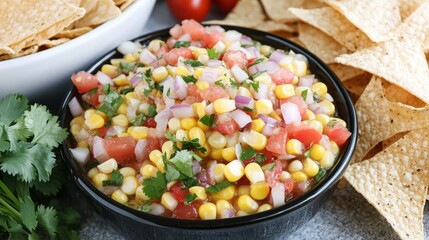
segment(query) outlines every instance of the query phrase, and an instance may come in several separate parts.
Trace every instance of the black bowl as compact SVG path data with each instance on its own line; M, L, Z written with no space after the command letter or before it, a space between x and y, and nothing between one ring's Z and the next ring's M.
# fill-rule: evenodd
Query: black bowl
M129 239L219 239L224 238L241 239L246 238L257 239L273 239L293 232L312 218L332 194L337 183L346 169L354 151L357 139L357 123L356 114L352 102L338 77L317 57L305 49L292 42L275 35L251 29L229 26L221 26L228 30L236 30L262 43L281 49L289 49L308 58L310 71L327 85L330 93L334 99L338 114L346 123L352 134L348 142L341 151L338 160L319 184L302 196L282 206L261 213L228 219L210 220L182 220L153 215L133 209L118 203L108 197L94 187L91 182L73 158L68 149L74 141L70 138L63 143L61 150L62 157L70 169L75 182L85 194L98 213L111 220L116 227ZM62 105L61 126L68 129L72 117L68 107L68 102L78 93L74 87L65 99ZM149 33L135 39L144 45L154 39L166 39L169 34L167 28L156 32ZM94 73L112 58L122 56L114 49L107 54L92 66L88 71Z

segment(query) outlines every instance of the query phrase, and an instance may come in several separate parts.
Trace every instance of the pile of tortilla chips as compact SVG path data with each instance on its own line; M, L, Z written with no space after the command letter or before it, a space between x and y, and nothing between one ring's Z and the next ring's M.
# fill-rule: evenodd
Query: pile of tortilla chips
M402 239L424 239L423 212L428 193L429 175L429 70L428 66L429 52L429 0L290 0L286 1L270 0L241 0L233 11L224 20L213 22L255 28L280 34L301 44L317 55L335 71L354 100L358 118L359 132L357 147L345 176L348 182L372 204L386 219Z
M9 0L5 1L0 1L0 61L30 54L59 45L84 34L107 21L116 17L135 0L34 0Z

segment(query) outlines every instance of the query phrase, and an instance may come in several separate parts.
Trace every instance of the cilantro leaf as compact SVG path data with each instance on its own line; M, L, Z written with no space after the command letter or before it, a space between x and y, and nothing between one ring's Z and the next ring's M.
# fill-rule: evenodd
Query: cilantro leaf
M151 209L151 204L148 204L147 203L140 205L138 208L138 210L145 212L149 212Z
M266 155L262 154L263 153L259 153L256 155L256 159L255 161L260 164L261 164L267 160L267 159Z
M54 237L56 234L56 230L58 225L58 221L57 212L54 208L50 207L46 207L42 205L41 205L37 207L37 219L40 224L41 227L47 232L50 237Z
M162 157L164 163L165 169L165 177L167 182L170 182L179 179L180 175L180 172L169 163L166 158L166 154L165 153Z
M166 189L167 183L166 179L164 174L158 171L155 177L148 178L143 181L143 192L151 199L155 199L160 198Z
M185 59L184 64L189 65L192 67L198 67L203 66L205 65L201 62L197 60L186 60Z
M25 126L25 119L22 115L15 123L15 124L9 127L8 132L9 135L13 135L15 139L19 141L23 141L32 136L32 132L28 129Z
M308 93L308 89L305 89L305 90L301 92L301 96L304 100L304 102L307 98Z
M229 80L230 82L231 87L238 89L239 88L237 82L231 79Z
M304 155L304 157L308 158L310 155L310 149L306 150L308 151L305 151L303 155Z
M177 143L178 142L182 143L182 150L187 149L196 149L196 150L201 152L204 154L207 150L199 144L199 139L185 140L180 140L175 137L172 133L168 132L165 135L166 138L172 141Z
M198 184L198 180L194 177L191 178L181 179L181 181L185 186L189 188L195 186L199 185Z
M254 110L250 108L245 106L243 109L244 111L253 112Z
M330 120L327 124L328 127L336 127L334 126L338 123L337 122L336 120Z
M226 87L224 83L221 81L223 80L219 80L215 82L215 85L219 86L225 89Z
M209 127L212 127L216 116L215 114L210 114L212 115L206 115L202 117L199 121Z
M322 168L319 168L319 170L316 176L315 175L315 180L319 182L320 181L323 179L326 174L326 170Z
M5 127L0 124L0 153L10 149L11 146L10 143L8 139L7 128L5 130Z
M176 152L176 153L174 157L170 159L170 162L174 164L177 169L178 170L185 175L190 178L193 177L193 170L192 165L193 155L187 150L183 150Z
M257 78L259 76L265 73L267 71L260 71L262 72L258 72L251 76L251 77L253 80Z
M192 83L190 82L195 83L197 82L197 79L191 75L187 75L189 76L182 76L183 80L187 83Z
M244 161L249 159L253 157L256 153L256 152L253 148L249 146L248 148L241 152L240 156L240 160Z
M156 105L149 105L148 114L148 116L152 118L156 116L157 114L156 109Z
M104 180L102 183L103 186L111 185L116 186L121 186L123 182L124 176L118 170L114 170L111 175L109 180Z
M215 185L211 186L207 188L206 187L206 191L212 194L214 194L221 191L226 188L233 185L232 183L226 180L222 182Z
M119 63L119 67L122 71L123 72L127 74L130 72L134 71L135 65L136 67L136 62L130 62L124 61Z
M8 126L9 125L13 122L20 116L22 115L27 108L28 104L28 100L25 96L17 94L10 94L12 95L8 95L0 100L0 122L1 122Z
M253 89L257 92L259 91L259 82L251 82L250 84Z
M207 49L208 54L209 58L210 59L219 59L219 58L221 54L221 52L218 52L214 49L216 48L211 48Z
M186 200L183 202L187 205L191 203L197 198L197 195L195 194L185 194Z
M138 114L132 119L129 121L135 126L140 126L144 125L147 120L146 116L143 115L145 114L140 114L142 113Z
M265 61L265 58L260 58L256 60L256 61L249 65L249 67L256 65Z
M277 163L270 163L265 165L264 165L260 168L263 170L273 170L276 164Z
M35 205L29 195L21 197L20 200L20 215L21 213L23 223L28 229L33 230L36 228L37 224L36 214L35 209Z
M120 94L124 94L124 95L128 93L132 92L136 89L133 87L129 87L122 89L120 92Z
M313 100L316 102L318 102L320 99L319 93L318 95L317 92L313 92Z
M189 41L176 41L173 47L173 48L188 47L189 47L191 42Z
M118 109L122 104L124 100L123 99L116 91L112 90L111 91L109 87L108 93L105 96L103 104L97 109L105 113L110 118L114 117Z

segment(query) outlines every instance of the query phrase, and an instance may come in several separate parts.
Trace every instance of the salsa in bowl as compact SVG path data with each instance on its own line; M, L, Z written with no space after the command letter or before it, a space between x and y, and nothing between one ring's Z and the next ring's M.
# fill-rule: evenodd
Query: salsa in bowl
M191 20L171 28L169 37L166 29L149 37L121 44L116 51L109 54L88 72L78 72L72 78L76 87L64 104L64 110L68 116L62 123L68 125L72 136L66 144L63 153L74 171L79 171L79 181L106 201L133 214L144 216L143 220L178 227L190 220L195 223L191 227L203 228L215 220L222 226L231 226L274 217L305 204L317 196L329 190L338 181L348 162L356 142L356 124L354 111L350 100L334 75L316 58L304 50L286 41L265 33L241 28L214 26L203 26Z

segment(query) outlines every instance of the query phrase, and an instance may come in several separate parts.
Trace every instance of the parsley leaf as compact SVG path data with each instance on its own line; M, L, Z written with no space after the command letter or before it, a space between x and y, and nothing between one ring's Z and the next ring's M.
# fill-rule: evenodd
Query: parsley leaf
M189 41L176 41L173 47L173 48L188 47L189 47L191 42Z
M197 60L186 60L185 59L184 64L190 65L192 67L198 67L203 66L205 65L201 62Z
M192 165L193 155L187 150L183 150L176 152L176 153L174 157L170 159L170 162L174 164L177 169L178 170L185 175L190 178L193 177L193 167L192 169L193 163Z
M155 177L148 178L143 181L143 192L151 199L155 199L160 198L166 189L167 183L164 174L159 171L158 171Z
M109 88L107 93L104 99L104 100L103 104L97 109L105 113L110 118L114 117L116 113L116 112L122 104L124 100L123 99L116 91L112 90Z
M187 83L192 83L190 82L195 83L197 82L197 79L191 75L187 75L189 76L182 76L183 80Z
M254 110L250 108L245 106L243 109L244 111L253 112Z
M212 115L206 115L204 116L200 119L199 120L200 122L209 127L212 127L213 126L216 115L214 114L210 114Z
M256 159L255 161L260 164L261 164L267 160L267 159L266 155L262 154L263 153L259 153L256 155Z
M149 105L148 114L148 116L152 118L156 116L157 114L156 109L156 105Z
M305 90L301 92L301 96L304 100L305 101L306 101L308 93L308 89L305 89Z
M123 182L124 176L118 170L114 170L111 175L109 180L104 180L102 183L103 186L113 185L114 186L121 186Z
M249 146L246 150L242 151L240 155L240 160L244 161L249 159L253 157L256 153L256 152L253 148Z
M221 81L223 80L219 80L215 82L215 85L219 86L225 89L226 87L224 83Z
M180 140L175 137L172 133L168 132L165 135L166 138L174 142L181 142L182 144L182 150L185 149L196 149L196 150L201 152L204 154L207 150L199 144L199 139L185 140Z
M218 52L214 49L216 48L211 48L207 49L208 54L209 58L210 59L219 59L219 58L221 54L221 52Z
M198 184L198 180L194 177L191 178L181 179L181 181L185 186L189 188L195 186L199 185Z
M187 205L191 203L197 198L197 195L195 194L185 194L186 200L183 202Z
M58 222L57 211L51 207L46 207L42 205L39 205L37 209L37 219L43 229L47 232L50 237L55 237L58 224Z
M211 186L207 188L206 187L206 191L212 194L218 193L219 192L228 187L233 185L232 183L226 180L222 182L215 185Z
M277 163L270 163L265 165L264 165L260 168L263 170L273 170L276 164Z

